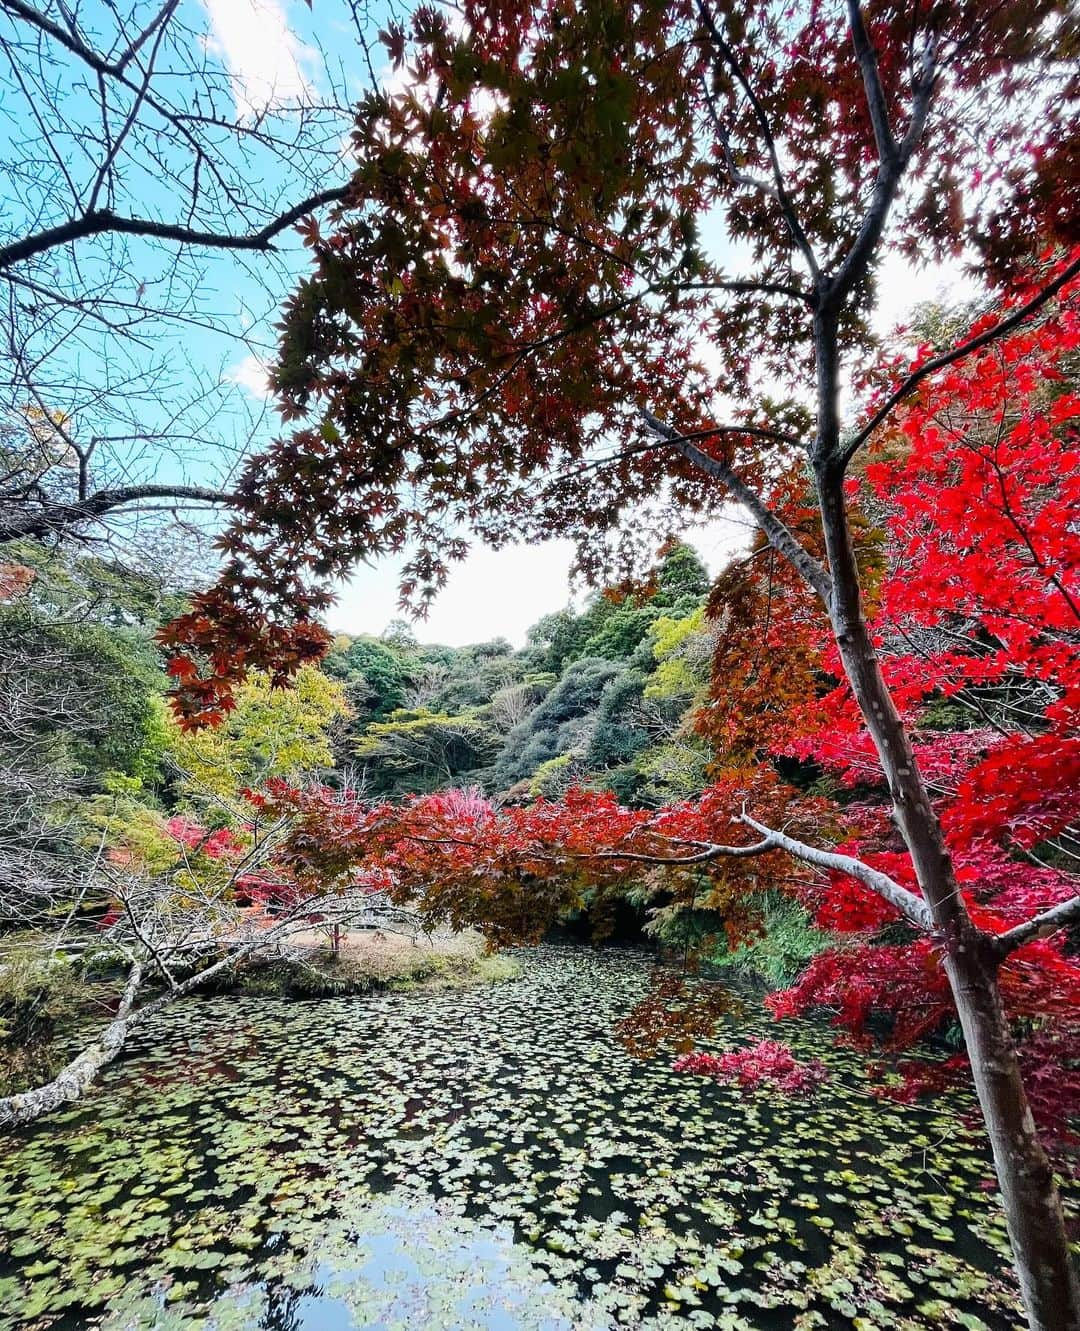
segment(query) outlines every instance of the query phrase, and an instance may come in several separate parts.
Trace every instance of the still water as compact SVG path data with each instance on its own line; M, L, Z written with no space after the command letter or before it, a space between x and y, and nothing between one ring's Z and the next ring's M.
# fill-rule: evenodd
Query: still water
M231 996L187 1001L149 1024L85 1102L0 1145L0 1329L236 1331L472 1331L607 1331L621 1327L780 1331L1019 1327L1022 1323L986 1151L953 1099L922 1109L883 1103L868 1095L857 1055L834 1050L825 1029L771 1023L753 1004L717 1029L716 1050L770 1035L828 1062L834 1077L813 1099L746 1091L671 1072L671 1055L636 1061L621 1048L611 1028L644 991L649 962L635 953L547 947L524 954L520 979L457 991L298 1001Z

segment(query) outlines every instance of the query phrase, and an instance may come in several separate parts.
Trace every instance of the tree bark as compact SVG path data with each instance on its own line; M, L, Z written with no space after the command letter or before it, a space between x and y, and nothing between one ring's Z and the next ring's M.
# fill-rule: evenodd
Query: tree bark
M1080 1326L1080 1282L1069 1249L1061 1203L1051 1166L1041 1145L1029 1107L1007 1018L1002 1007L994 963L982 955L986 949L959 944L946 955L945 965L964 1036L975 1088L991 1144L1015 1265L1032 1331L1076 1331Z
M1071 1258L1060 1199L1051 1167L1037 1136L999 988L992 942L973 927L960 893L950 856L906 731L881 672L877 653L863 616L859 575L845 508L842 471L824 464L817 469L817 488L833 590L829 613L847 678L873 741L892 797L895 818L944 949L944 965L965 1039L975 1087L991 1145L1006 1221L1031 1331L1080 1331L1080 1282Z

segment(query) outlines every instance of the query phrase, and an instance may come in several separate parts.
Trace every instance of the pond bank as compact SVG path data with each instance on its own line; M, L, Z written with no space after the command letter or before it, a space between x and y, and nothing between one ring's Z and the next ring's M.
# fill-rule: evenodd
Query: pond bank
M397 992L419 989L430 992L477 983L487 983L514 978L520 973L520 965L507 955L487 953L482 936L472 931L458 934L413 938L381 930L342 932L337 950L332 949L324 936L314 931L294 936L281 956L258 956L223 984L223 989L243 994L271 997L324 997L356 995L387 990Z
M636 1061L617 1043L612 1028L645 989L648 961L632 953L544 947L525 954L521 978L492 986L295 1003L237 995L197 999L151 1020L87 1100L0 1145L0 1328L5 1331L227 1330L576 1331L580 1328L719 1328L723 1331L928 1331L932 1327L1014 1331L1021 1319L984 1145L948 1100L916 1109L871 1099L858 1056L833 1049L827 1031L770 1023L754 1008L726 1019L712 1047L733 1047L770 1034L827 1063L834 1077L815 1099L787 1100L674 1073L669 1056Z
M239 966L220 972L196 992L307 999L418 989L429 991L514 978L520 966L506 954L488 954L482 936L474 931L413 937L382 930L340 931L336 950L323 931L314 928L291 936L286 946L252 956ZM48 1082L83 1043L96 1038L115 1007L126 971L106 955L90 969L94 978L80 978L75 967L59 961L33 963L33 939L18 948L19 968L0 968L0 1098ZM155 987L150 983L143 986L152 998ZM180 980L186 977L179 966L173 972ZM200 960L204 969L216 958Z

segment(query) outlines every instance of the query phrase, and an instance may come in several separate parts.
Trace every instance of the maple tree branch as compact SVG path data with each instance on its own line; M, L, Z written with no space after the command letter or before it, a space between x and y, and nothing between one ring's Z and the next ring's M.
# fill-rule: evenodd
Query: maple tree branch
M828 608L832 599L832 581L828 572L802 545L786 525L764 503L754 490L743 481L729 465L712 457L697 447L693 440L711 432L700 432L695 435L684 435L642 408L641 415L649 430L679 452L695 466L723 484L736 500L749 510L773 546L792 563Z
M1080 894L1057 905L1004 933L992 939L992 951L997 960L1003 960L1013 951L1029 942L1046 937L1073 923L1080 922Z
M735 183L746 184L765 191L776 200L793 241L805 260L815 285L820 277L819 265L808 237L800 222L792 199L787 190L773 134L764 107L740 66L734 52L720 31L704 0L699 0L698 12L711 40L731 75L742 90L750 105L764 142L775 184L771 186L744 175L735 165L726 129L721 125L710 97L705 98L723 150L729 173Z
M794 284L747 279L717 279L685 282L678 283L679 290L716 290L738 294L761 294L782 296L798 300L811 306L815 303L812 293Z
M72 503L48 501L32 512L5 516L3 510L4 501L0 497L0 543L29 538L43 538L86 521L101 517L119 507L150 499L175 500L227 505L237 502L235 495L209 487L185 485L137 484L100 491L84 500Z
M899 146L885 124L893 150L881 155L871 200L852 245L834 276L819 283L821 308L837 312L852 289L865 275L881 237L902 176L922 136L929 110L937 73L935 60L936 46L932 38L924 48L920 73L916 83L909 126ZM871 101L871 116L875 123L875 136L878 131L872 91L875 81L880 86L873 50L866 39L866 52L860 55L860 45L853 28L853 38L865 86L869 79L868 97ZM854 11L861 26L857 0L848 0L849 11Z
M927 377L939 370L953 364L1004 336L1048 303L1066 284L1080 273L1080 257L1064 268L1061 273L1025 304L987 330L952 349L926 362L916 370L911 372L875 412L865 426L843 446L839 459L845 466L887 416Z
M712 438L719 438L729 436L740 436L767 441L782 443L794 448L802 448L802 442L796 436L768 427L759 427L737 424L714 426L678 435L679 442L694 443ZM674 441L666 438L646 447L670 446Z
M210 248L262 251L273 249L272 241L282 232L309 213L328 203L340 201L346 197L348 186L341 186L311 195L277 216L257 231L244 235L201 230L178 224L117 215L108 209L93 209L79 216L0 248L0 270L63 244L103 233L120 233L167 240Z
M897 153L897 145L890 126L886 102L876 55L864 24L859 0L847 0L847 6L852 40L862 79L880 161L891 161Z
M761 834L772 848L785 850L795 858L818 867L847 874L868 887L899 911L911 923L925 932L931 932L934 926L929 906L921 897L905 888L888 875L851 856L820 849L760 823L744 811L739 819Z
M736 846L714 843L705 843L705 848L699 852L684 856L665 856L640 852L617 851L597 852L575 857L593 860L608 860L642 862L658 866L703 864L718 858L746 858L753 857L779 849L772 841L766 839L746 846Z

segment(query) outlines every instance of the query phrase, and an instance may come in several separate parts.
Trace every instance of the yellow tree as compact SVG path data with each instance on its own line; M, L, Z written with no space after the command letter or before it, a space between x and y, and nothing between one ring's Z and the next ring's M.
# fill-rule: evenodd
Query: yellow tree
M237 692L236 707L217 729L186 733L174 722L170 723L167 757L176 770L183 798L192 804L233 803L241 791L275 776L294 781L333 766L332 735L334 724L351 716L343 687L312 666L299 671L293 689L273 688L267 674L253 674Z

